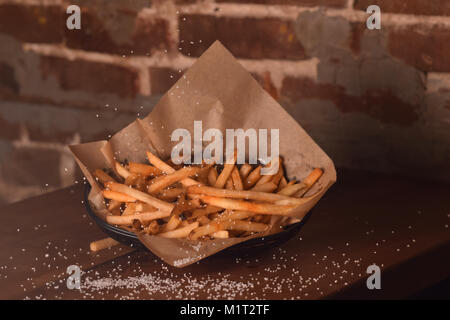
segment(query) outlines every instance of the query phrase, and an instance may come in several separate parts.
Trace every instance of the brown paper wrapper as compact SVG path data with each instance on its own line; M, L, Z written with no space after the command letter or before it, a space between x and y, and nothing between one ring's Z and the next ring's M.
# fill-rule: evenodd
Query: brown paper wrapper
M114 168L113 163L114 159L121 161L125 160L146 163L145 151L149 150L164 159L169 158L172 148L177 142L171 142L170 135L174 129L184 128L190 131L193 138L194 120L202 120L203 132L209 128L216 128L223 131L225 141L225 129L269 129L279 129L280 140L279 147L280 154L283 158L287 176L291 178L301 179L305 177L316 167L324 169L323 175L306 196L313 195L307 203L292 210L288 216L301 220L336 180L336 172L332 161L301 127L257 82L238 62L220 42L216 41L161 99L148 116L142 120L138 119L117 133L108 141L100 141L70 146L73 155L92 187L88 200L96 213L103 218L108 213L101 194L101 190L91 173L98 168ZM170 239L148 235L138 237L146 247L165 262L173 266L182 267L189 265L238 243L257 237L269 235L280 231L280 225L275 222L267 232L247 237L199 241L183 239Z

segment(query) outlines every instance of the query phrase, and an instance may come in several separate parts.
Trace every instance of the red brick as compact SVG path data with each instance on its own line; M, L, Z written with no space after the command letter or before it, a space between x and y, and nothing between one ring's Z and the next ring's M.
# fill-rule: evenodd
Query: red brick
M280 96L278 90L272 81L270 72L266 72L261 75L253 73L252 74L252 75L258 82L264 90L266 90L275 100L279 101Z
M246 0L243 2L248 3L262 4L271 5L288 5L305 6L309 7L320 6L324 6L338 8L342 8L347 6L347 0ZM221 2L228 3L242 3L242 1L236 0L215 0L219 3Z
M5 33L10 35L21 41L28 42L57 43L62 42L65 25L65 13L60 6L21 5L17 4L2 4L0 7L0 33Z
M423 71L430 72L450 72L450 29L443 26L438 25L431 27L416 25L400 29L391 30L389 33L388 48L390 53L394 56L403 60L407 63Z
M364 35L364 33L367 29L366 25L363 23L352 23L350 24L351 28L351 33L349 41L349 45L354 54L359 54L361 50L361 39Z
M179 20L180 36L180 41L179 46L183 54L198 57L216 40L220 40L237 58L260 59L278 59L297 60L307 58L304 49L296 37L293 28L293 22L274 18L242 18L220 17L192 14L194 15L182 15Z
M115 111L113 107L104 107L103 109L91 110L48 105L49 104L22 103L5 101L0 109L0 138L12 140L18 138L21 127L25 128L31 141L54 142L63 144L67 144L72 142L75 132L79 135L82 141L85 142L106 139L109 134L113 134L121 129L136 119L136 113Z
M12 146L9 151L3 154L0 154L0 173L4 183L23 186L40 186L55 187L60 186L61 182L59 172L59 168L61 157L61 153L57 150L37 148L38 147L16 147Z
M356 0L355 5L355 9L360 9L365 11L371 5L378 5L382 12L386 12L406 14L427 15L450 15L450 1L446 0L377 0Z
M183 74L183 72L178 71L171 68L163 68L151 67L149 70L150 74L151 86L151 94L163 94L167 92Z
M11 140L15 140L19 138L20 136L20 125L16 123L8 121L9 120L5 119L0 115L0 138L2 139Z
M47 56L41 56L40 68L43 80L52 77L56 78L61 88L65 90L80 90L95 93L105 93L116 94L122 97L134 97L138 92L138 77L137 72L123 67L110 64L93 62L81 60L67 60L63 58Z
M283 81L281 93L282 98L288 103L306 99L315 99L331 101L344 113L352 113L356 112L366 114L385 123L392 123L405 126L413 123L418 120L418 106L407 104L389 90L385 89L366 91L362 96L356 96L347 94L345 88L331 84L319 84L310 79L302 78L286 77Z
M102 11L102 6L96 6L82 7L82 26L80 30L69 30L65 28L66 43L68 47L90 51L109 53L121 55L146 55L150 54L156 50L170 50L173 46L169 38L169 24L167 20L159 17L138 17L138 11L125 7L121 7L118 1L117 6L109 10L107 15Z
M0 92L5 93L18 93L19 91L19 85L16 80L14 68L7 64L2 62L0 62Z

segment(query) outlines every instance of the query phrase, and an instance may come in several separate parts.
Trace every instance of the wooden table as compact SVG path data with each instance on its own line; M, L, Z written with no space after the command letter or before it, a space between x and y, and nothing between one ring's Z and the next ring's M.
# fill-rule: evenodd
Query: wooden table
M1 208L0 221L0 298L5 299L188 299L304 299L329 298L404 298L450 276L450 185L418 181L384 175L340 170L339 181L320 202L306 224L294 238L277 247L239 257L225 252L183 269L168 266L150 253L119 246L96 254L89 252L89 242L105 237L85 212L82 201L84 186L79 185L30 199ZM69 290L66 286L66 268L70 265L77 265L84 271L81 290ZM381 267L381 290L368 290L366 286L367 267L374 263Z

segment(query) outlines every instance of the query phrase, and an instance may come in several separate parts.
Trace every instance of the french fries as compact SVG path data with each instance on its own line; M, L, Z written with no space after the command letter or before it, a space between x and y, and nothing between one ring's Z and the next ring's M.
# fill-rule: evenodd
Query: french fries
M170 212L158 211L154 211L152 212L148 212L135 214L116 216L107 216L106 219L108 223L115 225L130 225L132 224L134 220L139 220L141 223L158 219L170 216Z
M110 248L119 244L120 243L111 238L106 238L100 240L94 241L90 243L90 250L94 252L95 252L108 248Z
M153 183L149 185L148 189L148 193L154 194L167 187L190 176L197 174L201 168L195 167L184 167L170 174L156 178L155 178Z
M235 166L235 163L237 159L237 153L235 152L232 158L224 164L224 167L222 171L218 177L214 186L217 188L223 188L227 182L227 181L231 174Z
M135 174L139 174L143 176L156 176L162 174L162 172L160 169L153 166L134 162L130 162L128 166L129 166L129 170L130 172Z
M322 175L323 174L323 170L319 168L316 168L301 182L306 185L306 186L305 190L302 190L298 192L295 196L300 197L304 196L315 183Z
M119 202L135 202L137 199L129 195L122 193L110 190L103 190L102 195L103 193L104 198L112 200L115 200Z
M246 179L244 179L244 185L245 189L249 189L250 188L257 183L261 176L261 171L262 167L260 166L257 167L257 168L250 172Z
M170 212L173 210L173 205L153 197L146 193L140 191L128 186L114 182L109 182L106 186L113 191L116 191L127 195L143 202L151 205L158 209Z
M222 239L229 238L229 232L224 230L216 232L210 235L213 236L211 237L218 239Z
M131 173L124 167L118 162L116 160L115 164L115 168L117 173L122 177L126 179Z
M210 186L214 186L216 182L218 177L218 173L216 168L215 167L211 167L208 174L208 182Z
M193 230L199 226L199 222L195 222L193 223L188 225L181 228L159 234L159 236L167 238L186 238L191 232Z
M203 202L226 209L237 210L241 210L264 214L286 215L291 209L295 208L295 205L278 204L260 203L232 199L222 198L204 195L200 195L199 197Z
M105 172L104 171L100 169L96 169L93 174L95 178L103 184L105 184L108 182L114 182L115 180Z
M244 180L245 180L251 171L252 170L252 166L249 164L246 163L241 166L239 171L241 176L241 179Z
M182 222L178 215L172 215L169 220L165 226L162 230L162 232L166 232L171 231L177 228L181 223Z
M166 189L157 194L157 198L161 199L162 200L172 202L170 201L175 201L185 190L184 188L174 187L176 188Z
M284 175L283 162L281 158L277 159L278 169L273 175L261 175L262 165L254 166L246 163L238 167L236 151L225 163L221 171L214 164L206 164L187 166L175 165L170 161L165 162L151 152L146 152L149 164L133 162L114 163L113 176L109 175L107 170L97 169L92 173L104 188L101 193L106 200L106 206L111 214L106 216L106 222L138 233L168 238L182 238L194 240L223 239L248 236L254 233L263 233L270 229L276 221L289 221L289 212L298 206L309 202L314 197L303 197L322 176L323 171L317 167L302 181L298 182L294 180L288 181ZM100 244L94 244L94 248L115 244L105 238Z
M244 190L243 184L241 178L239 171L237 168L238 167L234 167L232 171L231 176L233 183L234 189L237 190Z
M256 185L250 190L254 191L265 192L270 193L277 189L278 186L274 183L272 182L268 182L263 184L257 185Z
M306 202L308 198L304 199L293 198L279 194L267 193L268 192L230 190L204 186L191 186L187 188L187 194L199 194L218 197L229 198L241 199L263 201L271 202L282 201L284 200L286 204L298 205Z
M174 173L176 170L153 154L151 152L147 151L147 157L150 163L165 173L168 174ZM185 178L180 182L185 186L196 185L200 184L199 182L189 178Z

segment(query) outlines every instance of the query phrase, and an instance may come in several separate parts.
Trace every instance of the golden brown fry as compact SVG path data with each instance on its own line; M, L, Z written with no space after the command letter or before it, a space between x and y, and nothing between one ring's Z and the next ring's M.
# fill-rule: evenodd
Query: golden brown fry
M187 220L183 220L180 224L178 228L178 229L183 228L187 226L191 223L190 221L186 219Z
M223 231L214 232L216 233L211 234L211 237L218 239L224 239L229 238L229 232L225 230L221 230Z
M240 174L238 169L235 165L232 171L231 176L233 183L234 189L237 190L242 190L244 189Z
M135 214L137 210L136 211L137 206L136 203L127 203L127 205L125 209L122 214L123 216Z
M216 182L218 177L218 173L216 167L211 167L208 174L208 183L210 186L214 186Z
M134 220L138 220L142 223L153 220L160 219L166 217L170 215L170 212L164 211L155 211L153 212L147 212L136 214L123 216L106 216L106 220L109 224L118 225L132 225L133 221Z
M206 207L193 210L192 213L191 218L196 218L201 216L208 215L212 213L215 213L223 210L222 208L209 205L206 206Z
M195 222L193 223L185 225L187 226L170 231L158 234L158 236L164 237L167 238L186 238L192 231L193 230L199 226L199 222Z
M240 168L240 170L239 170L242 181L245 181L250 173L252 169L252 166L250 164L244 163Z
M141 175L146 177L149 176L156 176L162 174L161 170L155 167L150 165L133 162L129 162L129 171L132 173Z
M104 184L108 182L115 182L115 179L108 175L107 173L100 169L96 169L93 174L95 178L103 184Z
M241 220L254 216L255 214L254 212L235 210L226 210L216 218L214 220L218 221L235 220Z
M230 190L234 190L234 187L233 182L231 177L229 177L226 183L225 188L225 189Z
M228 179L229 178L234 167L237 159L237 154L235 151L233 155L224 165L224 167L222 171L218 177L216 182L214 186L217 188L223 188L225 185Z
M296 183L296 180L294 179L290 181L287 183L287 187L288 186L292 185Z
M306 188L305 189L300 191L296 194L294 195L297 197L303 197L323 174L323 170L319 168L315 168L301 183L305 184L306 186Z
M279 191L283 189L288 184L286 178L284 177L282 177L279 183L278 188L277 190Z
M103 190L102 193L103 197L107 199L115 200L121 202L135 202L137 199L129 195L122 193L114 191L108 190Z
M171 231L177 228L181 223L182 222L178 215L172 215L167 223L168 224L165 224L161 231L162 233L166 232Z
M198 227L195 229L190 237L191 240L196 240L204 236L223 230L223 227L221 226L221 222L211 222L203 226Z
M119 244L120 243L113 239L108 237L108 238L103 239L91 242L90 245L90 249L91 251L95 252L108 248L110 248Z
M126 186L126 185L113 182L109 182L106 186L113 191L121 192L141 201L151 205L152 206L163 211L166 211L170 213L173 209L174 205L153 197L148 194L130 187Z
M204 225L209 223L210 221L211 220L204 215L199 217L198 216L197 221L201 224L199 225Z
M299 184L294 184L288 185L277 193L280 194L288 196L291 196L295 194L301 190L306 188L307 187L306 185L302 183L297 183Z
M158 210L158 209L146 203L141 202L137 202L136 204L135 202L135 210L138 212L147 212L154 211Z
M248 190L242 191L234 190L218 189L213 187L201 186L191 186L187 188L187 194L190 195L199 194L208 195L216 197L231 198L239 199L256 200L261 201L274 202L284 200L288 204L297 205L305 203L308 199L300 199L277 194L262 192Z
M284 176L284 170L282 164L282 160L283 159L279 158L279 166L278 171L273 177L271 181L273 183L276 185L278 185L280 181Z
M268 182L263 184L258 185L258 184L254 186L254 187L249 190L254 191L262 192L271 193L277 189L277 185L272 182Z
M295 205L278 204L260 203L252 202L241 200L222 198L204 195L200 195L199 197L203 202L226 209L237 210L249 211L262 214L266 214L285 215L294 208L297 206Z
M158 198L165 201L173 201L177 199L185 190L184 188L179 188L175 187L177 188L166 189L162 191L156 195L157 197Z
M171 185L188 177L197 174L201 168L197 167L184 167L170 174L161 176L152 180L152 184L149 185L148 189L148 193L155 194L165 188L171 186Z
M126 168L122 166L119 162L115 161L115 169L119 176L120 176L125 179L131 174Z
M139 174L136 180L135 179L134 185L135 189L139 190L140 191L145 192L147 189L147 184L145 179L144 176L140 175Z
M110 200L108 204L108 210L110 211L116 208L119 208L121 206L122 202L120 201L114 200Z
M260 166L259 166L253 170L243 182L244 186L245 190L249 189L254 186L261 176L261 171L262 167Z
M130 186L134 184L138 178L138 175L133 173L130 173L127 177L124 182L124 184Z
M204 160L203 162L198 173L197 174L195 180L199 181L202 185L208 185L209 182L208 181L210 169L213 167L214 163L208 164L204 163L206 162Z
M148 151L146 152L149 162L166 174L170 174L175 172L176 170L153 154ZM181 182L184 186L197 185L201 185L201 183L193 179L189 178L184 178Z
M271 180L273 177L273 175L261 175L260 179L256 182L256 186L261 185L266 183L271 182Z

